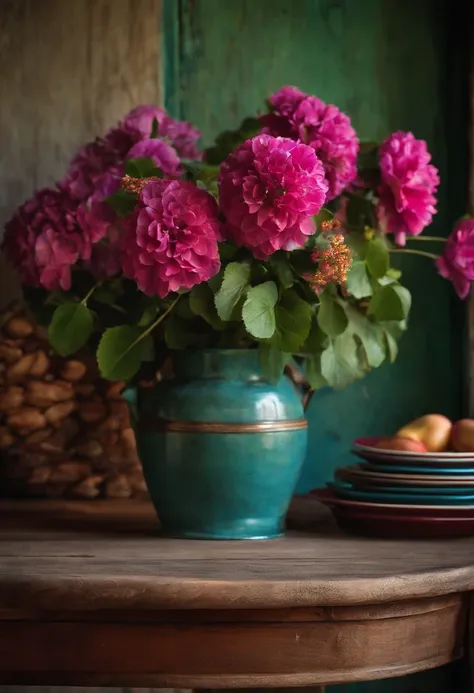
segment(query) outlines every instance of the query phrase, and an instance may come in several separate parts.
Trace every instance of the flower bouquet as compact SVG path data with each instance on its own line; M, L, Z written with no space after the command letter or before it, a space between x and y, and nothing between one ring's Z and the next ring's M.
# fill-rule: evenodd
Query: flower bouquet
M414 253L435 261L440 274L452 280L459 295L465 299L474 275L474 220L460 220L439 255L407 246L407 242L425 240L445 244L445 240L420 235L435 213L439 177L425 143L410 133L395 132L380 145L360 142L347 114L293 87L283 87L268 99L266 112L244 120L237 130L220 134L212 147L202 151L196 146L200 133L188 123L175 120L158 107L138 106L104 136L80 148L58 185L40 191L20 207L4 231L3 250L20 275L27 300L38 320L47 325L51 345L63 357L86 347L95 351L100 372L105 379L133 382L153 376L171 353L181 365L184 380L190 379L189 364L196 353L207 354L193 372L228 379L232 364L212 361L217 353L228 352L246 375L277 389L286 366L299 366L312 389L344 387L385 362L396 359L398 341L407 328L411 301L399 270L391 266L392 253ZM187 422L215 423L220 411L229 430L238 423L302 419L302 413L281 394L282 408L253 400L243 404L239 414L211 390L219 405L216 410L194 400L195 409L154 405L162 424L159 435L178 414L188 434ZM280 482L293 489L304 454L304 444L300 444L292 471ZM241 350L250 352L251 366L240 361ZM261 535L276 534L271 523Z

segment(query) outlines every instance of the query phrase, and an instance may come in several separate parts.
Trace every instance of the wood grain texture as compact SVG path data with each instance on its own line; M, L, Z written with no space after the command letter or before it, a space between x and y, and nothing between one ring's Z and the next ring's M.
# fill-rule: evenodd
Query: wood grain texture
M134 502L1 502L0 507L0 682L10 685L161 686L192 688L312 686L399 676L440 666L461 657L466 620L467 590L474 589L473 540L442 542L387 542L349 538L335 530L327 511L312 499L297 499L291 511L291 526L300 528L284 539L267 542L197 542L159 538L154 513L149 504Z
M160 103L160 41L161 7L160 0L26 0L3 0L0 4L0 166L0 239L3 227L17 205L23 202L35 189L50 184L62 176L68 161L78 146L104 132L134 106L140 103ZM0 275L0 295L2 303L16 293L13 274L6 275L2 268Z
M3 501L0 506L0 609L13 611L20 619L29 609L83 611L102 609L166 609L210 608L241 609L363 605L437 596L474 589L474 539L434 541L388 541L349 537L328 524L327 514L315 500L301 500L295 507L295 514L303 514L313 533L295 532L280 540L265 542L203 542L159 538L157 523L151 506L144 503L37 503L27 512L28 502Z
M358 618L347 618L344 607L312 613L310 618L284 621L259 619L257 611L246 621L222 621L220 613L209 610L193 613L181 623L167 622L166 612L156 612L155 622L142 623L138 614L134 623L78 622L47 622L47 616L30 621L0 621L0 680L10 684L47 683L52 684L178 686L195 688L291 686L359 681L403 675L443 665L461 657L465 618L464 600L461 595L417 603L413 611L400 612L396 604L379 612L375 605L359 612Z

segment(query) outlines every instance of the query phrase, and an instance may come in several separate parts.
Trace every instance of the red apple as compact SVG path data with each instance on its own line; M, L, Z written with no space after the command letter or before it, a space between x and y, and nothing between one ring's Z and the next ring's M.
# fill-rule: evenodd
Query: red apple
M424 444L419 441L397 435L397 436L388 437L379 439L375 445L378 449L393 450L421 453L426 453L427 449Z
M453 425L451 436L451 446L454 451L459 452L474 452L474 420L470 419L462 419Z
M428 452L441 452L448 448L452 427L452 423L447 417L437 414L431 414L422 417L411 422L397 431L396 436L399 437L409 438L415 441L422 443Z

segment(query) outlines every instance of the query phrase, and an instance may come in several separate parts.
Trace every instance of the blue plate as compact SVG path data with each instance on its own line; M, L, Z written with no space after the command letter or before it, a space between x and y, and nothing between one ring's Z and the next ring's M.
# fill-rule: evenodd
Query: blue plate
M391 466L385 465L381 465L374 463L365 463L361 467L368 471L395 474L393 473L413 474L440 475L447 475L474 476L474 467L453 468L453 467L446 468L422 466L403 466L395 465Z
M441 495L455 496L459 497L470 496L474 494L474 481L471 486L456 487L442 486L438 487L408 486L388 486L382 485L375 487L368 487L365 484L361 489L358 485L356 480L352 485L345 486L343 483L342 488L375 494L390 492L398 495L402 494L419 494L436 496ZM335 492L340 487L337 481Z
M334 493L338 498L360 501L364 501L376 503L401 503L409 505L472 505L474 502L474 493L459 493L448 495L421 493L405 493L385 491L363 491L355 490L350 484L336 483L333 482L326 485L334 491Z

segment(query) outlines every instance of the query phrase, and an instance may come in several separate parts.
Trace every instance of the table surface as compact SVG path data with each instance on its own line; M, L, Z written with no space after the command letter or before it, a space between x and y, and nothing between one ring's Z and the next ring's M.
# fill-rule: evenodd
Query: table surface
M23 604L32 603L37 608L61 608L67 598L69 609L83 609L96 604L98 592L102 608L261 608L344 605L377 603L417 597L429 597L474 589L474 538L452 540L383 540L359 538L340 533L332 524L328 512L316 501L301 498L293 510L290 524L299 528L281 539L266 541L227 541L217 542L160 538L154 510L150 504L118 501L94 502L0 502L0 608L10 608L9 595L12 591Z
M438 666L461 656L465 629L468 593L474 589L474 539L411 541L365 539L344 535L335 528L330 513L311 498L297 500L288 519L292 528L285 538L270 541L218 542L167 539L160 537L154 511L149 503L118 502L0 501L0 679L5 683L57 685L113 685L212 688L217 687L315 685L400 675Z

